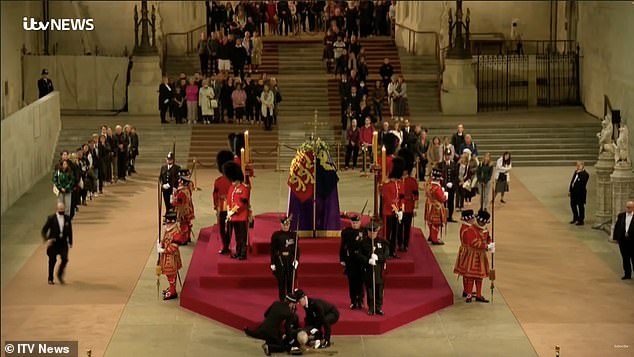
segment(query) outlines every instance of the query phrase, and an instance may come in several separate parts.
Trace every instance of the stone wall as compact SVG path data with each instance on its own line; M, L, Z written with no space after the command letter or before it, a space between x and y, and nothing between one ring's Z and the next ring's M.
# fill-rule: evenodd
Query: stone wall
M1 147L2 151L1 170L1 212L3 213L21 196L43 177L51 174L51 164L61 127L60 110L60 97L58 92L53 92L7 117L1 123Z
M471 17L471 33L502 33L507 39L510 35L512 19L518 19L524 39L537 40L549 40L549 1L463 1L463 11L470 9ZM442 47L446 47L448 43L448 13L449 7L455 15L455 1L400 1L397 6L397 23L402 24L417 31L430 31L439 33L441 40ZM416 45L418 54L432 54L434 44L430 35L417 36ZM396 29L396 43L403 47L407 47L408 36L407 31Z
M603 117L604 95L608 95L612 104L615 109L620 109L622 116L629 124L631 138L634 133L634 67L632 63L634 56L634 41L632 37L634 30L634 6L629 2L607 1L587 2L581 0L578 4L579 20L577 30L581 49L580 68L582 102L588 112L597 117ZM631 140L630 145L634 144Z
M0 1L1 25L0 35L1 51L1 66L0 70L1 76L1 106L0 115L3 118L17 111L24 105L21 100L22 96L22 87L21 52L23 45L27 52L37 52L38 45L42 40L41 34L35 31L29 32L23 30L23 17L39 17L41 13L41 3L36 1L31 2L27 1ZM30 84L36 87L36 82Z

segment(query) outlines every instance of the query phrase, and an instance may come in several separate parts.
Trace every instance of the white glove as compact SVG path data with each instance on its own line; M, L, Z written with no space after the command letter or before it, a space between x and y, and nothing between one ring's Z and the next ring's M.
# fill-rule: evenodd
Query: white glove
M170 196L170 204L173 204L174 202L174 196Z
M342 261L340 263L344 268L346 265L346 263Z
M495 244L494 242L487 244L487 250L491 252L491 253L495 253Z
M227 219L228 219L234 215L235 213L236 212L232 210L228 210L230 211L227 211Z
M160 253L164 253L165 251L165 250L160 243L157 243L157 252Z
M399 222L401 222L403 217L403 211L398 211L396 214Z
M298 269L297 268L299 264L299 263L296 259L293 263L293 264L294 269Z
M318 329L314 328L310 330L310 334L314 335L314 334L318 332Z
M448 197L448 192L444 192L444 197L447 201Z
M376 254L372 254L371 257L372 260L378 261L378 256Z
M451 182L450 182L446 184L446 186L449 190L450 189L453 187L453 183Z
M276 266L273 264L271 264L270 267L273 272L277 271L276 270Z
M161 187L166 190L170 188L170 184L168 183L165 184Z
M372 259L369 259L369 264L373 266L377 265L376 264L376 261Z

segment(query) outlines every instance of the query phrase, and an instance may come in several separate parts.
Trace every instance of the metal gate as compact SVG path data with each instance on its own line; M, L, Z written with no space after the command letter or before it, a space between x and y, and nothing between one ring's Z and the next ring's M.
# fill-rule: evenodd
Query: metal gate
M575 105L580 104L579 79L579 55L577 51L558 53L552 53L536 54L537 105L542 106L569 105Z
M476 65L476 83L478 95L478 111L508 110L511 107L528 107L529 103L528 96L529 66L528 56L524 55L478 55Z

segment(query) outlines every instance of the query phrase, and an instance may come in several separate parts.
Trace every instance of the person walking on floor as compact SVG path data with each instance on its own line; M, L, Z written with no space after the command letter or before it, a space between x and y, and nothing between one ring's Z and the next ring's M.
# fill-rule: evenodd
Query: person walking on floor
M624 274L621 280L630 280L632 277L632 268L634 265L634 228L632 225L632 219L634 216L634 201L629 200L626 204L626 211L618 214L613 233L613 239L618 242L622 259Z
M61 263L58 269L57 276L58 280L61 284L65 284L64 277L65 268L68 262L68 249L72 248L73 242L72 225L70 216L65 213L65 206L63 202L57 202L57 214L50 215L47 219L42 229L41 234L47 245L48 265L48 285L54 285L53 274L58 254L61 258Z

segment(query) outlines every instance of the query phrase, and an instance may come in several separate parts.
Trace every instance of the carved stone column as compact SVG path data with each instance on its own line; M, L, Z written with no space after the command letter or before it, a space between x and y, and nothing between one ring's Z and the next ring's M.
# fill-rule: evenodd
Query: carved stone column
M612 187L612 232L613 230L617 214L624 211L625 209L626 202L632 198L632 192L634 192L634 173L632 173L632 164L624 161L617 163L614 167L614 172L610 175ZM612 233L609 239L612 240Z
M614 155L604 151L599 157L595 167L597 187L597 201L596 224L592 226L595 229L609 229L610 225L605 225L612 222L612 191L613 190L611 178L610 177L614 170Z

